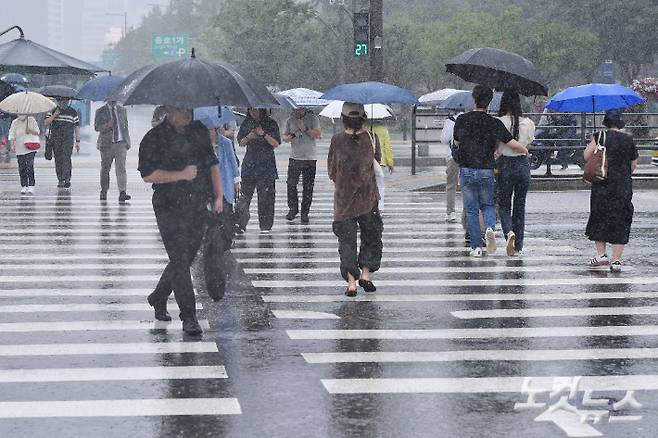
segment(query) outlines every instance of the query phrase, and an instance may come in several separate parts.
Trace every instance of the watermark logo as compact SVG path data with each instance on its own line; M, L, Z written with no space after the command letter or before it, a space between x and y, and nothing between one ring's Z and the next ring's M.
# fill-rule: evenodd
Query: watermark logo
M628 390L622 398L618 400L607 398L593 398L593 390L584 390L582 399L577 398L582 377L557 377L552 379L552 385L548 386L539 384L533 385L533 378L529 377L524 379L521 391L527 398L525 402L515 403L514 409L518 411L539 410L543 411L533 420L537 422L552 422L566 433L570 437L595 437L604 435L594 426L606 423L620 423L640 421L643 417L639 415L628 415L629 411L642 408L642 404L637 401L634 391Z

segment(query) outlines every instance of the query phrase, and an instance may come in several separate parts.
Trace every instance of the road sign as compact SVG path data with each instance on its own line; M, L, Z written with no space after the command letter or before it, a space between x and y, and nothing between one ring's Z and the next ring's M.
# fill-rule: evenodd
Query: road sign
M185 57L189 54L189 34L152 34L152 57L155 59L165 59Z
M102 53L102 63L104 67L111 68L118 62L119 56L118 52L115 49L111 48L106 48Z

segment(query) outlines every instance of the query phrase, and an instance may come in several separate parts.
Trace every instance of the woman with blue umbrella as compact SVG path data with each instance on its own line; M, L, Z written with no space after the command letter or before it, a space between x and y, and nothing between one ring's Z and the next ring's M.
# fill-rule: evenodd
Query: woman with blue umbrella
M587 264L591 269L609 268L613 272L621 272L622 267L621 260L625 244L628 243L634 208L632 202L633 191L631 174L636 168L638 153L631 136L621 132L624 126L619 109L635 105L644 101L642 96L630 89L617 84L600 84L595 83L568 88L557 94L547 103L546 108L561 112L595 112L606 111L603 124L606 129L595 134L583 153L586 161L591 159L596 151L605 148L608 164L607 178L592 184L590 203L590 214L585 234L591 240L595 242L596 254ZM612 261L607 254L607 243L612 244Z
M621 120L621 111L614 109L606 112L603 122L606 130L596 133L585 150L584 154L585 160L590 160L599 147L605 147L608 164L607 177L601 181L591 184L590 214L585 233L590 240L595 242L596 256L589 261L589 268L609 268L613 272L621 272L622 268L621 259L625 246L628 242L634 209L632 202L633 191L632 186L632 175L637 165L638 152L631 136L622 132L625 123ZM612 259L607 256L607 243L612 244Z

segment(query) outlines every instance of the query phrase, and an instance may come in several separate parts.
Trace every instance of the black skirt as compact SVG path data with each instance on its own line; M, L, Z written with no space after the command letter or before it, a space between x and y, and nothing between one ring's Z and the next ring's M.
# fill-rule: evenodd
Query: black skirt
M628 244L634 209L632 202L632 191L619 186L612 181L600 184L595 184L592 186L590 202L590 214L585 233L589 240L606 242L612 244Z

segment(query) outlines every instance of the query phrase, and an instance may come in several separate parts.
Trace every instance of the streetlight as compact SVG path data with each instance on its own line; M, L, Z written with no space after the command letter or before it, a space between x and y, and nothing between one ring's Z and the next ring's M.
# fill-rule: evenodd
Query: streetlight
M127 33L127 16L128 16L127 12L122 12L124 13L105 13L105 15L110 16L120 16L124 17L123 37L124 38L126 37Z

